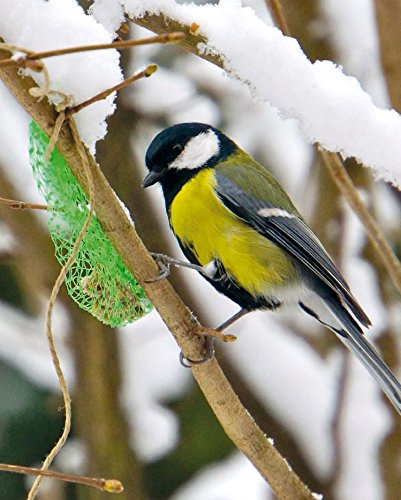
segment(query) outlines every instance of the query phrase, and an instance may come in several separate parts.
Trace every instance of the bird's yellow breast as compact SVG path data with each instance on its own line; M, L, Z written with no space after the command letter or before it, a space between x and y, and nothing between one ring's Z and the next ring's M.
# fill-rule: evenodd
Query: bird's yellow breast
M217 258L224 266L228 274L232 276L243 288L254 296L261 295L266 295L294 280L295 273L292 263L285 252L272 242L257 232L226 208L216 195L213 188L217 185L213 169L207 169L201 171L184 185L171 203L169 215L172 229L183 245L189 248L196 256L201 265L205 265Z

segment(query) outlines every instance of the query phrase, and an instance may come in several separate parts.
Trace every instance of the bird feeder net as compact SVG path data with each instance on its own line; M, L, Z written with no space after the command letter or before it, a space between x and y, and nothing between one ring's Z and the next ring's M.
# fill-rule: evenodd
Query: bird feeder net
M79 306L105 324L113 327L121 326L134 321L150 311L153 307L144 292L138 284L105 234L97 218L93 215L75 258L67 272L65 282L68 293ZM61 265L65 264L71 253L77 238L87 217L89 209L88 198L72 173L67 163L55 147L49 161L45 161L45 154L49 139L35 122L31 121L29 151L31 164L38 187L47 202L49 215L48 228L55 247L55 256Z

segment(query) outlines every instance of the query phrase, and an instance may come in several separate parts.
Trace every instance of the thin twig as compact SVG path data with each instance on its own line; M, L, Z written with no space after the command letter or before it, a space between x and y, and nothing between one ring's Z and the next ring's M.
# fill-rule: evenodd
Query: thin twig
M49 210L49 207L47 205L32 203L9 199L3 198L0 197L0 205L4 205L10 207L8 208L17 209L22 209L22 210L26 209L47 210Z
M270 11L274 22L279 28L285 36L290 36L290 31L282 10L281 2L278 0L266 0L268 9Z
M67 385L57 352L52 331L52 316L57 296L69 269L76 256L83 238L89 225L94 211L93 206L93 195L94 191L93 182L86 154L80 139L79 134L74 120L71 116L69 121L72 134L81 159L83 169L87 178L89 189L89 209L87 217L76 240L70 255L60 272L53 287L49 301L46 316L46 330L48 342L53 362L63 396L65 411L65 419L63 432L59 439L46 458L42 465L42 470L47 470L67 440L71 427L71 400ZM33 500L37 493L42 477L38 476L32 486L27 498L29 500Z
M347 200L365 228L366 233L376 250L378 255L397 289L401 294L401 264L391 247L380 227L368 210L353 183L343 163L337 154L321 149L321 154L325 164L340 191Z
M176 43L182 41L185 37L184 33L180 32L174 32L170 33L166 33L145 39L135 40L118 41L110 43L88 45L71 47L39 52L33 52L23 48L15 47L4 44L0 44L0 49L11 50L16 50L25 53L26 57L14 58L10 58L0 61L0 67L15 66L28 66L30 61L34 61L46 58L82 52L112 49L125 49L137 46L160 43Z
M94 477L79 476L67 474L55 471L47 471L39 469L17 465L5 464L0 463L0 470L8 472L52 478L53 479L90 486L109 493L120 493L124 491L124 488L121 482L115 479L94 478Z
M20 52L26 54L26 56L31 53L30 51L24 48L15 45L4 43L0 43L0 50L3 50L9 52ZM15 66L19 66L19 64L16 60L22 60L26 61L26 57L24 58L21 57L17 59L13 57L9 58L6 58L0 61L0 68L4 67ZM41 68L39 68L39 71L41 71Z
M171 33L166 33L152 37L143 39L135 40L118 41L110 43L81 46L52 50L29 54L28 57L31 60L36 60L51 57L81 52L102 50L109 49L125 49L137 46L152 44L176 43L183 40L185 36L182 32L175 32Z
M47 162L49 161L54 148L56 143L57 143L60 131L66 117L66 113L62 110L57 117L54 127L53 132L50 138L45 154L45 161Z
M51 94L53 95L57 95L61 94L57 91L50 90L50 78L48 70L46 66L42 63L40 71L43 75L44 79L43 85L40 87L35 86L28 90L32 96L36 97L39 100L43 99L46 95L47 96Z
M106 98L110 94L121 89L142 78L151 76L158 68L156 64L152 64L148 66L148 67L141 71L136 73L122 82L108 89L77 105L69 108L66 114L69 116L96 102Z

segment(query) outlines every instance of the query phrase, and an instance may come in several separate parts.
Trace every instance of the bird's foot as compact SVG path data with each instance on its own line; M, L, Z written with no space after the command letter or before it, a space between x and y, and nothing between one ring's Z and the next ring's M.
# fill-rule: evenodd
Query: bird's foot
M149 252L157 264L160 270L160 273L154 277L147 280L146 279L146 283L156 282L167 277L171 274L171 266L179 267L183 267L195 270L199 272L207 277L212 278L215 268L214 261L202 266L179 260L164 254L159 253Z
M199 365L205 363L209 361L214 357L215 351L214 344L214 340L217 338L225 342L233 342L238 338L234 335L230 334L223 334L221 330L209 328L198 325L197 327L196 334L201 336L205 338L204 354L201 358L197 359L187 358L181 351L180 356L180 362L182 366L189 368L194 365Z
M204 354L201 358L197 359L193 359L185 356L181 351L179 358L181 365L186 368L190 368L194 365L199 365L205 363L209 361L213 358L215 353L214 342L215 337L207 335L205 337Z

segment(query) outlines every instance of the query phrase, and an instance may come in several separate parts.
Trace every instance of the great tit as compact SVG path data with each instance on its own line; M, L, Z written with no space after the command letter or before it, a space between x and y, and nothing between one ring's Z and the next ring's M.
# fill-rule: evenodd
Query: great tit
M371 322L352 294L348 285L317 237L306 223L288 196L273 176L255 160L219 130L208 124L196 123L181 123L165 129L154 138L147 151L145 159L149 172L142 185L147 187L159 182L163 191L169 223L186 258L200 270L209 283L240 306L242 311L237 317L248 311L259 309L276 310L288 304L296 304L305 312L333 331L369 370L399 413L401 413L401 386L389 369L363 335L362 326L369 327Z

